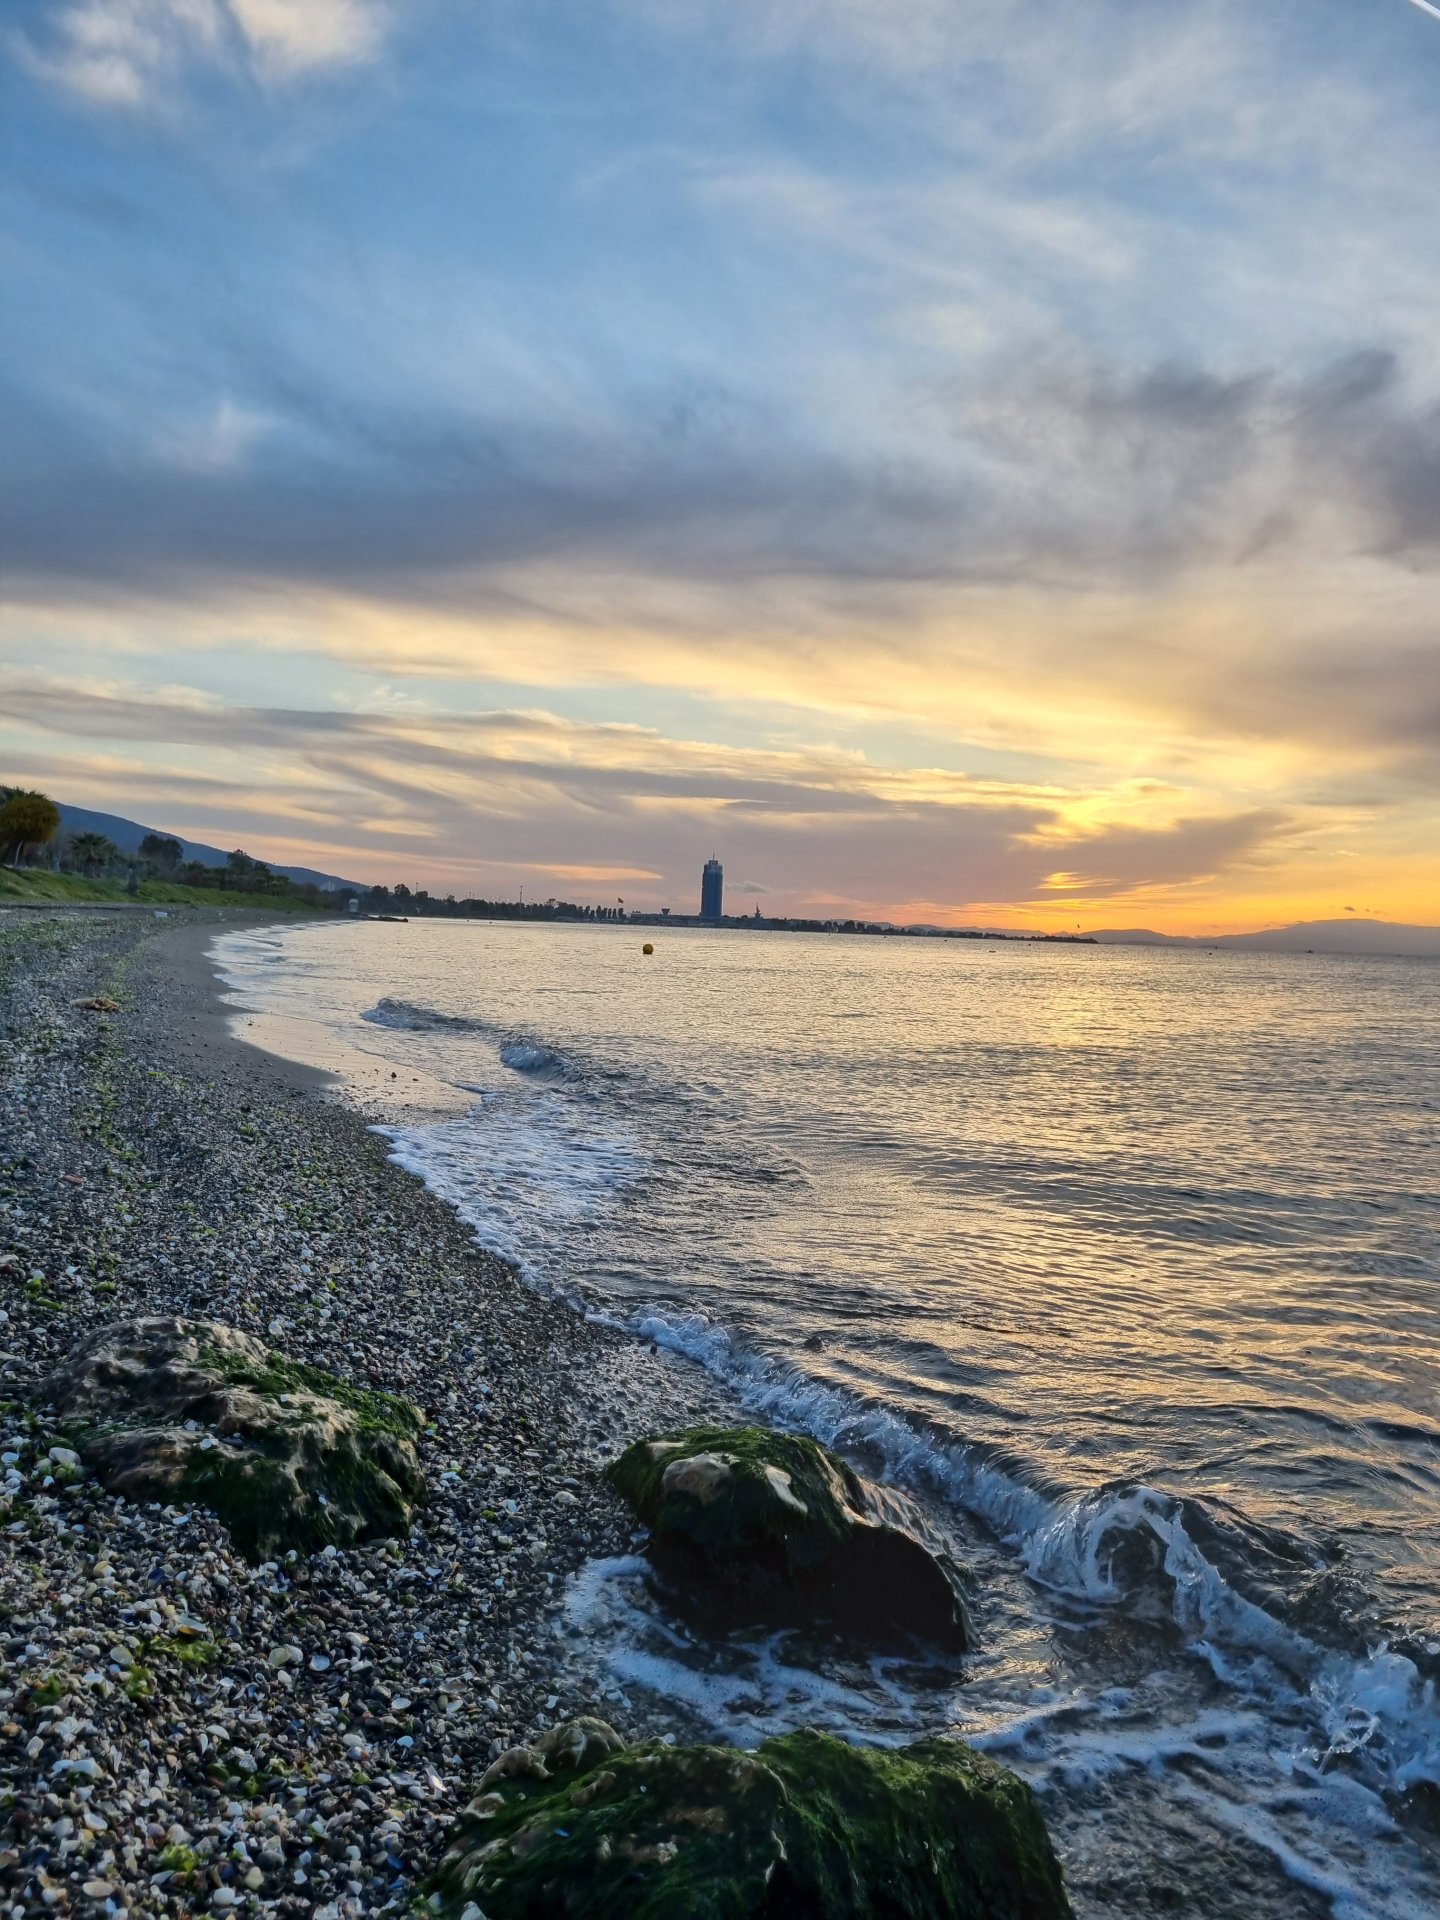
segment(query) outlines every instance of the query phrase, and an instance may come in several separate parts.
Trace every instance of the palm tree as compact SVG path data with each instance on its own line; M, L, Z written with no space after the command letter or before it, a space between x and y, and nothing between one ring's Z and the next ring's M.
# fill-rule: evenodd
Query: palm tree
M85 876L90 877L110 864L118 855L119 850L105 835L97 831L86 831L74 836L70 846L71 857Z

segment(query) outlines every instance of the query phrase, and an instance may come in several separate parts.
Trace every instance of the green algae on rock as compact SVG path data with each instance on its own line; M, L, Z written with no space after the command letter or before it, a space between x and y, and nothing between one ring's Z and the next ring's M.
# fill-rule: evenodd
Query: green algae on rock
M1068 1920L1071 1913L1056 1858L1031 1790L1016 1776L957 1742L928 1741L897 1751L856 1749L829 1735L806 1729L766 1741L754 1754L713 1746L672 1748L658 1742L624 1750L612 1730L592 1721L553 1730L536 1748L514 1750L491 1768L457 1824L432 1885L446 1916L478 1910L489 1920L809 1920Z
M607 1468L607 1478L652 1533L651 1556L681 1595L704 1606L746 1610L757 1616L823 1617L872 1639L900 1633L962 1651L970 1644L964 1601L950 1567L902 1525L894 1524L902 1503L866 1482L842 1461L810 1437L761 1429L704 1426L639 1440Z
M414 1445L422 1420L410 1403L391 1395L360 1389L320 1369L290 1361L246 1334L217 1323L155 1317L102 1328L81 1344L41 1387L45 1398L56 1407L81 1454L107 1490L134 1500L200 1504L217 1513L242 1551L255 1560L293 1547L306 1552L406 1531L414 1504L425 1499L425 1480Z

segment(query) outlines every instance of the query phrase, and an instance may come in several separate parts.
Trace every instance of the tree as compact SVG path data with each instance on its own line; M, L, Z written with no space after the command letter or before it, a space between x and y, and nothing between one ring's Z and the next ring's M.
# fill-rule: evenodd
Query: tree
M175 838L151 832L145 835L139 846L139 854L141 858L159 871L169 874L177 869L183 857L182 844Z
M0 808L0 847L13 852L13 864L17 869L27 852L54 839L60 828L61 818L58 807L46 796L40 793L12 790Z
M69 851L71 860L88 877L92 877L118 857L119 850L108 837L97 831L88 831L76 834L70 843Z

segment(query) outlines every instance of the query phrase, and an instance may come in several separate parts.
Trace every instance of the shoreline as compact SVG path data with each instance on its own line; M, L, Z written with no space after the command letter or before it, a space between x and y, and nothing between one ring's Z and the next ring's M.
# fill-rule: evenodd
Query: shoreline
M480 1772L504 1748L577 1713L599 1713L632 1737L659 1729L618 1690L567 1655L557 1634L564 1582L590 1558L626 1552L632 1525L594 1468L641 1431L713 1412L724 1396L696 1367L592 1322L529 1288L414 1177L393 1165L363 1115L329 1096L330 1077L234 1035L208 951L219 924L30 910L0 917L3 1171L0 1175L0 1402L11 1471L0 1601L11 1621L0 1664L0 1766L15 1783L0 1860L0 1885L28 1911L186 1913L205 1906L334 1920L407 1907ZM248 1331L287 1356L410 1398L429 1416L421 1448L431 1495L408 1537L254 1568L205 1510L144 1508L101 1494L93 1481L48 1485L37 1436L24 1425L45 1375L91 1328L157 1313L216 1320ZM160 1630L186 1617L205 1629L208 1664L144 1653ZM305 1664L276 1672L268 1655L282 1641L300 1646ZM111 993L120 1012L82 1012L77 1000ZM133 1697L126 1678L144 1655L148 1694Z
M209 1513L128 1507L85 1482L47 1488L27 1457L24 1483L0 1518L15 1547L0 1563L0 1603L15 1620L0 1654L0 1769L18 1784L0 1840L0 1892L30 1910L175 1914L218 1909L334 1920L409 1909L476 1781L499 1752L578 1714L595 1713L628 1737L718 1738L699 1703L639 1678L627 1643L613 1667L585 1609L615 1561L635 1568L633 1524L594 1471L633 1437L697 1421L754 1419L700 1364L619 1331L530 1286L414 1175L392 1162L360 1089L248 1039L208 950L219 932L295 923L262 914L184 921L0 912L0 1434L15 1434L45 1372L90 1328L155 1312L211 1319L252 1333L286 1356L410 1398L431 1417L421 1448L432 1497L408 1537L251 1568ZM1332 1905L1253 1836L1186 1824L1183 1803L1145 1770L1125 1779L1053 1784L1041 1796L1079 1920L1146 1920L1153 1895L1186 1884L1205 1920L1264 1914L1323 1920ZM148 1649L185 1616L202 1623L216 1655L203 1667ZM74 1003L98 991L121 1002L116 1014L86 1014ZM129 1695L125 1652L147 1669L148 1697ZM301 1650L302 1664L275 1671L269 1656L282 1643Z

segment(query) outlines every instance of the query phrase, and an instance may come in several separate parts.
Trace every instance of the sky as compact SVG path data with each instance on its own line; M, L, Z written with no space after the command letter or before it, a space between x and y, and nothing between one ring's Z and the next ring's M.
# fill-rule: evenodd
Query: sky
M1350 914L1440 922L1440 18L1417 0L345 0L12 0L0 22L0 777L261 857L438 892L697 909L701 862L718 854L734 909L1063 930L1125 926L1208 933Z

